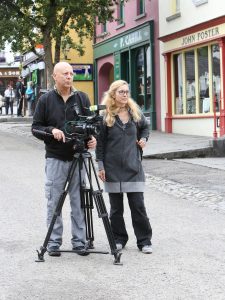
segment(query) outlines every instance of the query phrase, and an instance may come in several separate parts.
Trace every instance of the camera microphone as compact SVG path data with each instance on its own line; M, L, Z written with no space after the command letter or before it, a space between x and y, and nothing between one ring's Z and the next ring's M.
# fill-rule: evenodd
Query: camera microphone
M88 111L93 111L91 112L96 111L97 111L101 110L106 109L106 105L94 105L90 106L89 108L86 108L90 110Z

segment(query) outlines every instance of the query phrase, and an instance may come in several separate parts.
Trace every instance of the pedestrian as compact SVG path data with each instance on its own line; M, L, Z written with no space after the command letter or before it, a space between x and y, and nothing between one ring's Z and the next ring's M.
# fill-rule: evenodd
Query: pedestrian
M62 193L75 152L74 147L74 142L66 142L66 133L64 132L65 120L73 121L75 117L74 107L76 107L76 113L86 115L88 110L83 108L87 108L91 105L88 97L85 93L78 91L72 87L73 77L73 69L71 65L65 62L59 62L54 66L53 76L55 83L54 89L42 95L39 100L36 107L33 118L32 129L33 134L38 138L44 140L46 152L46 159L45 170L46 174L45 191L47 202L47 226L51 221L60 196ZM84 212L81 207L80 190L79 170L77 167L71 180L71 183L68 192L70 199L71 213L72 249L76 251L80 255L87 255L86 248L87 244L86 237L86 229ZM57 252L62 244L63 223L61 214L57 218L49 240L47 249L50 256L60 256L60 252ZM90 150L96 147L96 139L92 136L86 145ZM53 135L54 137L44 136L34 132L34 128ZM84 169L82 169L82 179L83 181Z
M3 102L4 98L0 93L0 114L2 114L2 109L4 105L4 100Z
M125 247L128 240L128 235L123 217L124 209L123 199L126 192L128 201L131 213L133 227L137 242L137 247L144 253L152 253L151 241L152 235L152 229L146 211L144 203L144 186L145 176L143 170L141 161L142 151L148 139L149 133L149 127L145 118L141 111L140 107L130 98L129 91L129 86L127 82L122 80L117 80L112 83L108 91L105 93L102 104L106 105L106 109L103 114L104 118L102 127L99 135L97 139L96 158L99 167L98 176L104 183L105 191L109 193L110 209L110 221L117 247L120 250Z
M17 116L19 116L23 117L22 111L23 107L24 97L25 93L25 89L23 81L23 77L19 77L17 82L16 85L16 90L17 106Z
M33 83L34 82L30 81L27 83L27 87L25 93L25 97L27 101L28 111L28 116L33 116L33 110L34 96Z
M10 108L11 116L13 116L13 104L15 96L15 94L12 86L10 85L8 85L4 93L5 101L5 108L6 114L7 116L9 112L9 108Z

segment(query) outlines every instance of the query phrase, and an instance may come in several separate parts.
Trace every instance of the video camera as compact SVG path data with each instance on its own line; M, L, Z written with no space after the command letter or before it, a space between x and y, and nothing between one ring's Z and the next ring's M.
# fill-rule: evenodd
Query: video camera
M75 119L72 121L67 121L66 119L65 126L65 133L72 138L75 142L75 149L79 148L83 148L85 147L87 142L91 137L91 136L95 136L95 137L100 133L100 129L103 118L99 113L101 109L102 110L106 108L106 106L104 105L95 105L88 107L90 108L85 108L90 112L92 112L92 114L88 116L80 115L78 112L76 104L74 105L73 105L75 112Z

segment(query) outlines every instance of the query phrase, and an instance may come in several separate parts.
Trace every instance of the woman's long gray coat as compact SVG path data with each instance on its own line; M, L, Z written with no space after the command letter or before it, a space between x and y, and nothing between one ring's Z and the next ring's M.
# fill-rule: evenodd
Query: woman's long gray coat
M96 159L99 163L100 168L104 167L106 176L105 191L110 193L131 192L144 192L144 186L145 178L141 162L141 156L139 147L137 145L137 139L144 138L148 139L149 133L149 127L146 118L142 115L141 120L136 124L131 118L127 124L123 124L117 115L114 127L107 127L104 123L101 132L97 139L96 155Z

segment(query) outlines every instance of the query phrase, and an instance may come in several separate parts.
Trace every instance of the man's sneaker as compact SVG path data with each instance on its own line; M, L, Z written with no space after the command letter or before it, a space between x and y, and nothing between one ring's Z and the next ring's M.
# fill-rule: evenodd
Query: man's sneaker
M59 247L57 246L52 246L47 249L49 256L53 256L57 257L61 256L61 252L59 251Z
M147 254L151 254L152 252L152 246L150 245L146 245L144 246L143 246L141 251L143 252L141 253Z
M90 254L85 247L86 246L76 246L78 247L73 247L73 251L76 251L77 254L82 256L86 256Z
M123 245L120 243L116 243L116 247L118 251L119 249L119 251L123 249Z

